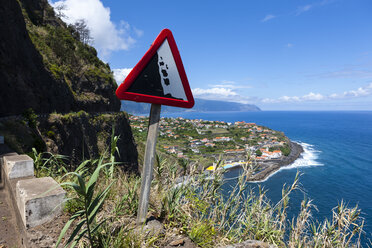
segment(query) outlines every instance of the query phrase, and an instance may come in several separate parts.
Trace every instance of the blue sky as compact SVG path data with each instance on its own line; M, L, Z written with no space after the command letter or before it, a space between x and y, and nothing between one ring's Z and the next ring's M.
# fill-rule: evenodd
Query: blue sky
M158 34L164 28L169 28L175 37L194 96L198 98L226 100L255 104L264 110L372 110L372 0L330 0L308 1L298 0L286 1L270 0L252 1L126 1L98 0L61 0L52 2L54 6L64 3L65 22L73 22L78 19L85 19L91 31L100 58L109 63L118 81L122 81L144 54Z

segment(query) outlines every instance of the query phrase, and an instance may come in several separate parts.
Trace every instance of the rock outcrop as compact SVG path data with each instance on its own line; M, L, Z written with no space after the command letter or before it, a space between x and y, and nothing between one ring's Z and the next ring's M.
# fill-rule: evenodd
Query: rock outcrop
M97 158L105 153L110 153L110 142L113 129L114 131L114 136L120 136L117 145L119 153L115 160L120 162L120 167L124 170L129 172L138 173L138 165L137 167L138 154L129 124L128 120L124 113L108 114L89 114L82 111L77 113L70 113L65 115L57 114L52 114L45 118L39 118L40 123L39 128L42 138L46 145L48 151L54 154L64 154L70 157L71 164L76 165L85 159L92 159Z

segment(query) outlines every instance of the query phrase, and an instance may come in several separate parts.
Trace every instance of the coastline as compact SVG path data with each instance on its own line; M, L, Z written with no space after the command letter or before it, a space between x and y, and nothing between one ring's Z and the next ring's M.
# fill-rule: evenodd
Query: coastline
M262 162L263 170L256 174L252 175L249 181L253 182L257 181L257 182L266 180L266 179L277 171L281 168L291 164L300 157L300 156L304 151L303 147L300 144L290 141L291 147L291 153L283 159L279 160L273 160Z

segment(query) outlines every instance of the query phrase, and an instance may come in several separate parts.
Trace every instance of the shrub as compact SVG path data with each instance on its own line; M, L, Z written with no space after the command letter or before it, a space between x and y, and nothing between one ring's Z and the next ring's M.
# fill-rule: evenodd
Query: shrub
M257 149L255 153L256 155L257 156L261 156L262 155L262 151L258 149L258 151Z
M214 237L216 233L214 226L210 221L206 220L206 221L197 222L190 224L192 225L190 230L188 233L188 235L192 241L193 241L198 245L202 247L215 247L214 242Z
M47 136L50 138L54 138L55 137L55 133L54 132L50 130L50 131L47 132Z
M282 153L284 156L288 156L290 154L291 150L289 146L287 145L283 146L280 148L280 149Z
M22 115L29 127L34 128L36 128L37 124L37 116L32 108L29 108L25 111L24 111Z
M63 75L61 68L56 64L51 64L49 67L50 72L53 74L54 78L59 79L61 79Z

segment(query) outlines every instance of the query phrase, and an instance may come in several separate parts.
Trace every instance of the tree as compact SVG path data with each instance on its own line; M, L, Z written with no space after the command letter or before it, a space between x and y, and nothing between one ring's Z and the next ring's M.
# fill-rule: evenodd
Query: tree
M83 43L88 45L92 43L93 41L93 39L90 34L90 30L88 28L85 20L83 19L79 19L73 24L72 25L73 29L77 32L79 40Z
M56 12L56 16L59 18L69 19L68 18L63 12L66 10L67 10L67 6L63 3L61 3L56 6L54 8Z
M258 149L259 150L256 150L255 154L256 152L256 156L261 156L262 155L262 151Z

